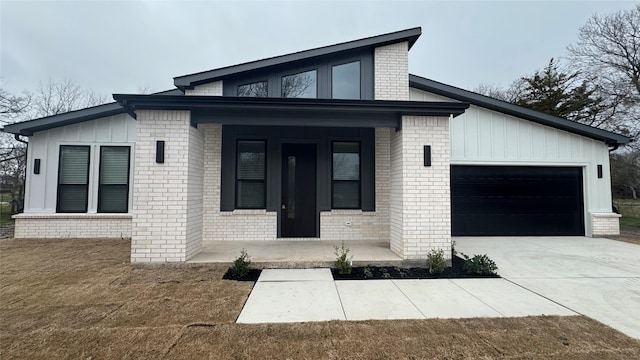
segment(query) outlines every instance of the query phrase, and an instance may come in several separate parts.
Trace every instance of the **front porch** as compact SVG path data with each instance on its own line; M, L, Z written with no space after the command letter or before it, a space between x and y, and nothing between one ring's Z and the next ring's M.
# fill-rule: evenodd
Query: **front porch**
M272 241L204 241L202 251L189 260L187 264L224 263L231 263L240 255L240 251L244 248L250 256L252 263L252 267L261 268L292 268L331 267L336 259L334 252L334 246L341 246L342 241L322 240L276 240ZM408 264L405 260L391 251L389 242L384 240L374 241L349 240L344 242L350 250L354 266L376 265L383 266L400 266Z

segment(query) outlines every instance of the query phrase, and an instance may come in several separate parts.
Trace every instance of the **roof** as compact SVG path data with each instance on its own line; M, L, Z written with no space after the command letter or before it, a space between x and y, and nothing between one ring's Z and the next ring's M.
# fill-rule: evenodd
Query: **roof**
M400 127L402 115L429 116L458 116L468 108L469 104L461 102L432 102L410 101L372 100L308 99L288 98L185 96L167 96L114 94L114 99L134 117L137 110L149 109L156 110L192 110L192 123L212 122L226 124L251 125L306 126L371 127Z
M36 132L79 123L99 118L121 114L125 113L125 110L116 102L109 103L45 117L7 125L2 129L5 132L27 136L31 136ZM184 93L178 89L173 89L155 93L155 95L164 96L177 96Z
M456 100L465 102L502 113L535 122L541 124L601 141L613 146L628 144L631 140L631 138L615 133L572 121L567 119L543 113L510 103L466 90L415 75L409 74L409 86L418 89L426 91Z
M200 84L213 81L222 77L262 68L269 67L331 54L368 48L373 48L400 42L408 41L409 50L421 34L421 28L418 27L409 29L385 34L361 39L337 44L279 56L211 70L192 74L174 77L174 85L182 90L193 87Z

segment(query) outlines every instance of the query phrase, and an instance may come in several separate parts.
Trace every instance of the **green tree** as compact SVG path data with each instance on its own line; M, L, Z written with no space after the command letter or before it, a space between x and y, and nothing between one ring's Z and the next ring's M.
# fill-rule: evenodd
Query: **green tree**
M521 78L524 83L521 91L514 100L515 104L552 115L587 124L594 125L604 108L603 99L596 95L596 88L589 82L580 78L580 73L576 71L572 72L563 72L552 58L543 70L536 71L532 76Z

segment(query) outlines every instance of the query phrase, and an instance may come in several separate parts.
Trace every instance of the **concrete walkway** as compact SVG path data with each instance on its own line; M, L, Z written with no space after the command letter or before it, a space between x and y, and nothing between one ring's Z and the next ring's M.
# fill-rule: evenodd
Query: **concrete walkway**
M576 313L504 279L442 279L420 280L333 280L329 269L265 269L255 285L237 321L243 323L301 322L311 321L389 319L461 318L470 317L504 317L538 315L575 315Z
M512 282L616 329L632 337L640 338L640 245L607 239L579 237L470 237L456 239L458 251L468 254L486 254L498 264L500 276Z

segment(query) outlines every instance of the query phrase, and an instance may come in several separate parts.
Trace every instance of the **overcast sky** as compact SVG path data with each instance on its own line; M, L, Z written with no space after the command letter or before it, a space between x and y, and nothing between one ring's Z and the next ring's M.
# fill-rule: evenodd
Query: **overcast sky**
M414 27L422 27L422 35L410 52L409 65L411 73L471 90L481 83L508 85L514 79L546 66L551 57L564 57L566 46L576 41L578 30L593 13L605 14L635 7L635 1L467 1L463 2L407 1L295 1L107 1L0 1L1 46L0 73L3 88L16 93L37 88L39 81L71 79L83 88L104 94L123 93L135 93L145 87L158 91L173 88L173 77Z

